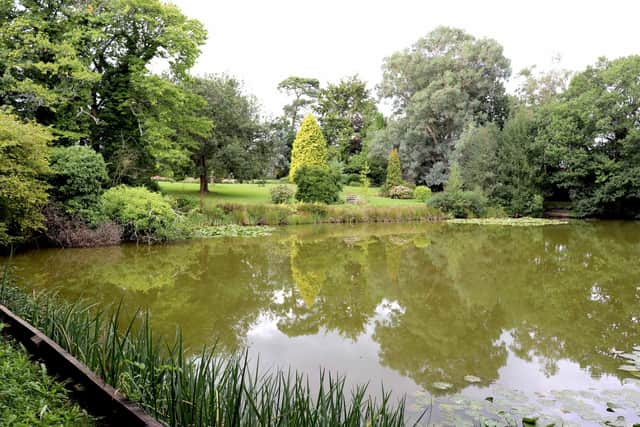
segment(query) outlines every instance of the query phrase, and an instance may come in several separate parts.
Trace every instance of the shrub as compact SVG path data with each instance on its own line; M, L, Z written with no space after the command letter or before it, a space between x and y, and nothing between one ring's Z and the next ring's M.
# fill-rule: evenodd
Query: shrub
M287 203L291 200L294 195L294 190L290 186L286 185L278 185L271 188L270 191L271 197L271 201L276 204L282 204Z
M328 204L339 202L339 194L342 188L340 181L340 175L326 167L314 166L305 165L299 168L295 176L295 182L298 188L295 196L298 201L309 202L320 202Z
M177 197L173 199L173 204L176 210L184 213L188 213L198 209L200 205L199 199L192 197Z
M398 185L391 188L390 189L388 194L390 198L395 199L410 199L413 197L413 193L411 189L405 186L401 185Z
M432 193L430 188L426 186L418 186L414 189L413 194L413 198L419 200L423 202L425 202L431 198Z
M430 206L438 209L447 214L451 215L456 218L460 218L479 217L483 216L487 207L487 200L483 193L471 191L455 191L449 192L445 191L434 195L427 203Z
M63 208L70 216L77 217L93 222L97 221L99 199L103 191L103 186L108 182L107 167L101 154L86 146L73 146L69 147L57 147L52 150L50 162L51 174L48 181L51 185L51 194L54 199L61 204Z
M56 206L50 205L45 209L46 225L45 236L53 243L62 247L92 247L116 245L120 243L122 234L122 227L110 221L106 221L101 223L96 226L91 226L80 219L71 217Z
M295 181L296 174L299 168L306 166L326 166L328 154L327 151L327 144L321 129L313 115L308 114L303 121L293 143L291 154L291 159L289 179L290 182Z
M151 192L143 187L130 187L122 185L110 189L103 194L101 200L102 213L109 219L123 227L123 237L128 240L143 241L149 243L180 239L188 237L191 232L186 222L181 220L172 208L168 200L164 198L160 194Z

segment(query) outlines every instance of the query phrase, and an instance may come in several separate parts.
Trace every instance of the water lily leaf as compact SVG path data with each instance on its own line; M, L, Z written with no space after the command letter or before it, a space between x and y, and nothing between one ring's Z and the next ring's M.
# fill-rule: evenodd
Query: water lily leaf
M492 403L494 402L494 398L490 396L488 397L486 397L485 400Z
M443 382L435 382L431 385L435 388L441 390L447 390L454 386L453 385L449 383Z
M640 371L640 367L632 365L622 365L617 369L624 371L632 372L636 372Z
M481 378L478 377L473 375L466 375L464 378L464 380L470 383L477 383L482 381Z
M538 417L523 417L522 420L523 425L526 426L532 426L536 425L537 421L538 421Z

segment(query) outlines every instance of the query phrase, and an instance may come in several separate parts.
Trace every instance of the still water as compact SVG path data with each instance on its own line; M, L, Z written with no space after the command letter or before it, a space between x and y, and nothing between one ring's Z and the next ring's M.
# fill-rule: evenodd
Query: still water
M347 376L349 384L369 382L372 393L380 389L381 382L398 397L406 393L408 409L413 416L426 409L430 422L449 424L475 422L489 415L503 422L542 412L552 421L581 425L609 423L628 425L640 421L640 381L618 367L624 362L614 357L616 351L630 352L640 344L640 222L586 222L544 227L509 227L442 224L405 224L345 226L308 226L280 228L270 237L209 239L167 246L125 246L93 249L39 250L15 257L16 275L30 288L57 288L66 299L86 298L104 305L123 300L127 307L149 308L155 330L172 338L179 325L189 346L197 351L203 344L216 344L227 352L247 348L263 367L291 367L317 378L320 366Z

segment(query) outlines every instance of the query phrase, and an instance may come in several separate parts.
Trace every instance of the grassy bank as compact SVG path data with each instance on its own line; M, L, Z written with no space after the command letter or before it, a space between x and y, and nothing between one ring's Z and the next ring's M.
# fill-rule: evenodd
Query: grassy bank
M24 349L17 344L0 336L0 425L23 426L88 426L93 424L87 414L77 405L69 401L65 388L48 375L44 367L36 363L30 361Z
M370 203L361 205L342 204L334 205L299 203L275 205L270 202L269 188L274 184L259 185L255 184L216 184L214 192L201 196L198 192L198 186L194 184L170 183L161 183L162 191L176 199L194 222L199 226L214 226L230 224L247 225L293 225L327 223L348 223L430 221L443 219L444 215L439 211L415 200L398 200L373 196L369 199ZM369 190L372 195L375 190Z
M274 183L258 184L210 184L209 192L201 197L199 191L199 184L195 183L167 182L159 182L160 190L164 193L176 197L188 197L202 199L205 209L221 204L271 204L270 188L282 183ZM385 198L378 195L380 189L376 187L369 188L366 196L362 187L345 186L340 196L344 200L347 194L355 194L366 200L369 206L392 206L423 205L424 203L415 199L405 200Z
M110 314L81 303L68 303L50 294L27 294L18 289L5 274L0 285L0 302L34 325L87 365L106 381L147 410L149 414L171 426L207 426L266 425L325 426L343 425L358 426L399 426L405 424L404 401L392 403L389 394L383 392L383 398L377 401L369 397L366 385L352 390L345 390L344 379L321 372L320 386L318 390L312 390L305 376L287 371L261 372L257 363L250 362L245 355L230 355L219 353L215 348L203 348L196 357L188 357L179 334L171 343L154 338L146 316L136 316L133 320L122 319L117 310Z

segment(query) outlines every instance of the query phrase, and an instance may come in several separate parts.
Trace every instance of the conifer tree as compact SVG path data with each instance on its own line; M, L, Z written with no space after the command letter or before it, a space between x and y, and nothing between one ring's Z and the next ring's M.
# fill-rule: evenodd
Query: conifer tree
M391 188L404 184L402 177L402 173L400 161L397 149L392 149L389 154L386 179L384 188L387 193Z
M293 143L290 167L289 181L293 182L296 171L303 165L327 166L327 144L321 129L313 115L308 114L303 121Z

